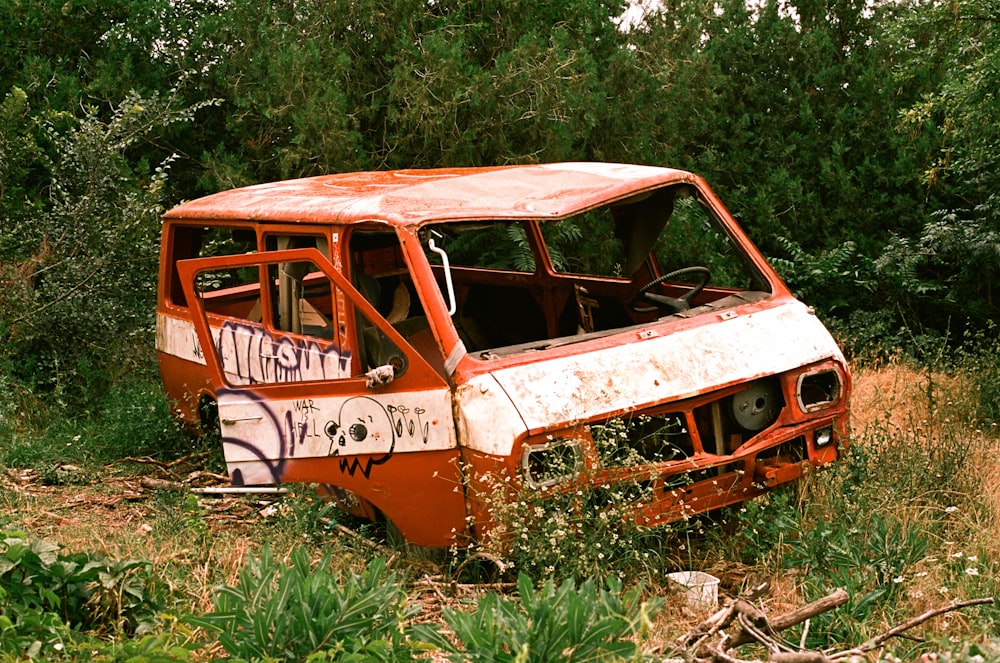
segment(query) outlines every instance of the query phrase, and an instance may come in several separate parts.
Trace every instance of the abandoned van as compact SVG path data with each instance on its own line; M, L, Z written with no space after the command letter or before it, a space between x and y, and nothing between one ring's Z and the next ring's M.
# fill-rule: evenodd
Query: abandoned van
M339 174L238 188L182 204L164 215L156 344L164 386L180 417L195 425L208 412L216 413L232 484L318 483L356 515L387 520L413 545L438 546L468 543L490 532L489 491L498 481L516 491L593 491L628 481L641 483L632 512L639 524L657 525L745 500L837 460L846 445L850 375L838 346L810 308L796 300L701 177L678 169L601 163L560 164Z

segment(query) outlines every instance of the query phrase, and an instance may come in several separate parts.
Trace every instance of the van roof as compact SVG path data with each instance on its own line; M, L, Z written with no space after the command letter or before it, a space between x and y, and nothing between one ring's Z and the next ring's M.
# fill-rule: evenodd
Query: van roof
M179 205L163 215L167 219L240 220L327 224L379 220L395 225L417 224L432 220L453 220L543 218L559 218L617 199L672 182L693 182L700 179L686 171L648 166L583 162L472 168L362 172L329 175L250 186L217 193Z

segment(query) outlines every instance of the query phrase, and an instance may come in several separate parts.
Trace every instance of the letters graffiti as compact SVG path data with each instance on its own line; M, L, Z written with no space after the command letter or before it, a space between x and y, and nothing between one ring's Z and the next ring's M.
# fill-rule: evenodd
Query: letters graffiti
M323 347L317 341L280 336L276 338L259 325L228 321L221 328L212 330L218 353L225 372L235 384L260 384L349 378L350 360L350 351L342 351L333 345Z

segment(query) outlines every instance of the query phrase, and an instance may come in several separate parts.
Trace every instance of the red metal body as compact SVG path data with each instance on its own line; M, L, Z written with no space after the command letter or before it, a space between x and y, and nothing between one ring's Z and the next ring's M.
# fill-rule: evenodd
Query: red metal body
M178 206L165 214L158 300L157 349L165 388L182 418L196 424L210 405L216 405L230 474L234 484L316 482L361 516L386 516L411 542L432 547L468 542L490 528L486 499L497 476L525 491L608 485L641 477L649 493L635 504L635 518L654 525L747 499L837 459L845 438L850 377L842 355L822 325L788 290L702 179L685 171L615 164L572 164L343 174L254 186L216 194ZM627 464L604 437L610 421L627 431L618 444L632 455Z

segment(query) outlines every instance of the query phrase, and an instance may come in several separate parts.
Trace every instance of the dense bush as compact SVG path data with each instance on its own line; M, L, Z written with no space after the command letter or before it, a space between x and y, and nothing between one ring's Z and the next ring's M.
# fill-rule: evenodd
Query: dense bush
M110 634L141 635L152 627L158 610L166 597L164 588L153 573L150 562L142 560L111 560L89 553L70 553L51 543L19 532L3 531L0 543L0 633L0 651L17 656L23 651L32 652L32 656L58 655L75 636L74 632L85 631L95 635Z
M310 661L413 661L415 650L405 637L404 623L418 611L407 604L406 594L396 576L388 571L384 560L373 560L362 573L332 570L332 557L328 552L314 564L305 549L297 548L290 553L288 567L276 559L266 546L258 558L249 559L235 586L220 587L214 599L214 611L191 621L216 633L221 645L234 660Z
M108 384L137 363L135 348L150 344L153 334L159 223L169 159L153 165L132 153L171 123L190 121L199 106L184 107L173 97L126 95L105 121L98 108L85 107L79 116L66 112L31 115L20 90L13 89L0 109L14 125L5 134L6 150L18 156L5 171L0 186L5 217L0 248L0 367L33 390L82 409L102 396ZM34 192L24 188L29 181L37 188Z

